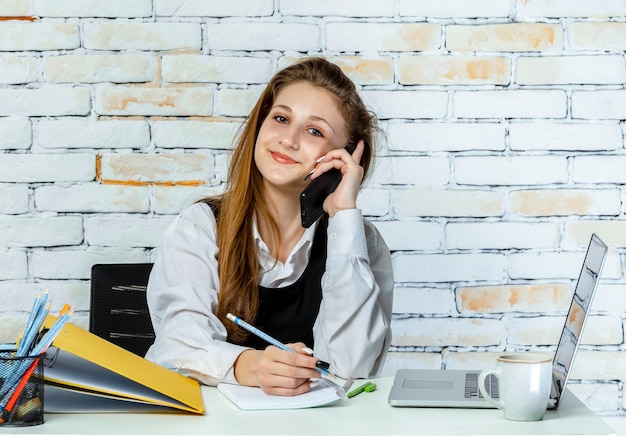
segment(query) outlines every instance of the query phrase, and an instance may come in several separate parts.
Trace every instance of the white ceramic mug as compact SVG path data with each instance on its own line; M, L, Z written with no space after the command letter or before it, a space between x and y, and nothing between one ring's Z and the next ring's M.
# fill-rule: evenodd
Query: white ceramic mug
M535 421L543 419L549 401L551 386L552 358L547 355L535 353L514 353L499 356L497 360L497 368L482 371L479 377L478 383L480 391L487 400L503 411L506 419L518 421ZM498 378L499 399L492 398L485 387L485 379L492 374Z

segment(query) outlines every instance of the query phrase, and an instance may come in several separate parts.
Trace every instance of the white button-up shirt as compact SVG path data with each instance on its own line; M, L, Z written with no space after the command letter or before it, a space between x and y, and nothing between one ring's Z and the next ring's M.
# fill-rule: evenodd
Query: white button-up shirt
M226 342L226 329L216 315L218 305L219 283L217 260L218 253L215 216L207 204L197 203L184 210L167 229L150 277L147 296L156 339L146 356L150 360L211 385L224 381L235 383L233 365L239 354L247 348ZM389 249L373 224L363 218L360 209L340 211L329 220L326 270L322 279L322 302L313 330L315 341L315 356L330 363L332 372L344 377L368 377L378 374L382 368L391 338L390 324L392 308L393 276ZM306 269L316 225L307 229L284 263L274 261L255 227L254 234L264 272L260 278L261 286L279 288L294 283Z

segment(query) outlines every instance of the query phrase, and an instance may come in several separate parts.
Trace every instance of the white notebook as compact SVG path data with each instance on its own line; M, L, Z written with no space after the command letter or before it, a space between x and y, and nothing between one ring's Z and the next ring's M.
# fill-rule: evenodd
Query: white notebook
M216 389L242 410L259 410L296 409L317 407L330 405L338 402L341 398L335 387L327 385L317 385L310 392L296 396L284 396L268 395L259 388L223 383L219 383Z

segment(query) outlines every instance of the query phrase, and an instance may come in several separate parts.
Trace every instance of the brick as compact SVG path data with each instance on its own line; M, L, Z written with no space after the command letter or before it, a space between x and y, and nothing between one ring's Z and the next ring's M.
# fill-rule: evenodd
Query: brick
M68 50L75 49L80 47L80 41L79 28L75 23L61 22L33 22L14 20L16 21L6 21L0 22L0 51L25 51ZM45 39L40 36L45 34Z
M511 344L526 345L554 345L558 343L565 320L565 316L546 316L545 315L532 318L514 318L509 321L509 333L508 342ZM581 339L581 344L588 345L618 345L623 343L624 339L622 331L622 321L620 317L616 316L590 316L587 320ZM564 313L569 306L568 304L563 310Z
M459 223L448 223L445 228L446 249L457 250L496 249L500 250L511 249L548 249L558 247L560 239L560 227L558 223L549 223L501 222L481 222L467 223L461 222Z
M376 167L375 180L379 183L384 184L433 185L444 185L450 182L450 164L447 157L406 157L382 157L377 160Z
M572 118L610 120L622 120L626 118L626 91L622 90L598 90L594 91L572 91L571 103Z
M598 286L592 305L593 309L600 312L617 313L626 311L626 285L622 284L610 284L601 282Z
M572 249L586 249L592 233L597 233L606 243L617 246L626 246L626 221L619 219L609 220L587 219L583 220L569 221L565 223L563 239L563 246Z
M384 189L364 188L359 193L357 200L357 208L361 209L365 216L384 216L389 214L391 201L389 190Z
M487 90L483 91L458 91L453 94L453 113L455 117L465 118L564 118L567 114L567 97L565 91L555 90Z
M463 346L469 345L476 346L483 346L498 345L504 340L504 328L499 320L472 318L467 319L457 318L410 318L406 319L392 319L392 346L425 346L430 347Z
M571 23L568 28L569 42L570 48L578 50L622 51L626 49L626 23L622 22L577 22Z
M0 218L0 246L9 247L46 247L79 245L83 240L83 220L79 217L10 217L8 218Z
M500 313L523 312L538 313L545 312L566 311L571 301L571 291L568 285L556 283L551 284L523 285L525 284L509 285L475 286L459 287L455 290L460 312L463 314L468 313Z
M152 207L155 214L179 214L183 209L201 199L221 194L224 190L224 186L204 186L203 185L190 187L184 186L156 186L153 188Z
M36 142L38 146L49 149L80 148L108 149L113 148L133 148L138 149L147 148L150 144L150 133L148 123L144 121L119 120L97 121L89 119L74 118L51 120L40 120L35 127Z
M392 192L395 213L400 216L467 216L476 217L501 216L504 211L503 199L501 194L492 191L470 190L450 190L430 188L416 188L412 189L397 189Z
M0 174L0 182L32 183L37 182L79 182L93 180L95 176L95 155L80 153L73 154L0 154Z
M394 123L386 127L390 150L395 150L421 152L431 152L487 150L502 151L505 147L506 127L501 123L494 123L431 122L427 123Z
M540 122L520 123L512 122L509 127L509 142L512 150L556 150L579 151L600 151L622 149L622 133L621 126L617 123L592 123Z
M518 1L516 5L517 19L524 20L535 18L546 18L584 17L603 18L614 16L621 16L626 14L626 8L623 2L619 0L608 0L600 2L577 1L567 0L535 0L531 1Z
M99 115L109 115L132 116L136 115L175 116L212 115L213 107L212 102L214 93L210 89L199 87L170 87L164 88L142 87L107 86L97 88L94 109Z
M456 309L453 292L449 289L409 287L399 286L394 289L393 309L393 313L408 313L423 314L450 315L455 313Z
M455 158L455 179L458 184L471 185L526 185L531 184L535 185L568 182L568 163L566 158L561 156L517 156L511 157L489 156L469 156Z
M225 50L256 51L271 50L304 52L320 50L320 30L317 25L301 23L285 23L250 21L243 22L232 22L208 23L206 27L206 36L209 50Z
M143 263L147 261L146 254L140 250L65 250L43 251L34 251L31 256L31 265L33 277L44 279L89 279L92 265L102 263Z
M26 117L10 117L6 118L0 118L0 150L23 149L28 149L32 142L31 122Z
M390 85L394 83L394 58L382 55L376 56L361 55L357 56L347 55L345 56L328 56L327 59L331 62L339 66L346 75L357 85ZM298 61L302 57L290 56L286 56L278 61L278 68L281 69Z
M16 339L23 333L24 327L26 320L26 315L17 315L12 312L0 312L0 323L3 327L0 331L0 340L2 344L15 343ZM2 298L2 293L0 293L0 298Z
M117 18L148 17L152 15L152 2L149 0L107 0L105 3L98 0L35 0L32 8L33 14L43 17L92 17Z
M386 360L380 376L394 377L398 369L414 368L433 369L441 369L442 365L441 355L439 353L415 352L404 351L400 352L391 351L387 353Z
M30 0L0 0L0 16L25 16L29 14L29 4ZM13 341L16 338L12 338Z
M497 357L504 353L500 352L468 351L470 352L461 351L457 352L448 352L446 356L446 369L481 370L494 368L497 363Z
M213 159L211 155L199 154L158 154L154 155L140 154L108 154L101 157L101 178L105 181L134 181L147 183L156 182L174 183L179 182L190 182L201 183L213 179Z
M626 156L620 155L597 155L593 156L580 156L574 157L571 173L573 182L578 183L610 183L621 184L626 183L626 173L624 170L626 163Z
M106 55L74 55L46 56L43 60L43 70L45 81L57 83L95 83L106 82L121 83L148 82L156 79L156 59L152 56L129 54Z
M515 62L515 82L522 85L544 85L567 84L622 84L626 78L626 67L621 56L606 56L590 55L588 56L560 56L538 57L518 57Z
M14 250L0 250L0 280L10 280L25 279L28 275L27 256L24 251Z
M391 51L401 51L412 52L438 49L442 43L442 30L440 25L429 23L356 23L334 22L326 24L326 49L333 51L380 51L386 52ZM366 50L362 48L367 46Z
M2 56L4 57L0 57L0 85L24 84L34 82L38 80L37 72L38 60L34 57Z
M383 236L391 251L402 250L437 250L442 248L441 240L444 240L444 229L441 224L432 222L410 221L378 221L374 223Z
M161 121L155 121L152 126L152 135L155 146L161 148L183 148L229 150L233 148L234 143L237 132L241 125L240 121L221 121L209 119L201 121L177 121L173 120Z
M399 59L399 83L410 85L479 85L484 84L505 85L510 82L511 70L511 61L503 57L465 56L438 56L425 55L421 56L404 56Z
M142 247L147 248L159 246L164 232L166 228L171 222L172 218L150 218L130 216L100 217L90 217L85 220L85 241L89 246L110 247L129 248Z
M150 207L149 198L150 191L148 187L141 187L118 185L102 185L95 183L70 185L69 187L53 186L44 186L35 189L35 204L38 211L73 212L96 213L118 212L123 213L147 213Z
M23 326L26 322L27 315L30 311L33 305L33 301L38 293L49 289L49 294L48 300L51 304L50 312L58 313L66 303L75 308L75 311L82 311L89 310L90 304L90 290L89 283L85 282L64 280L56 280L33 283L0 283L0 295L3 301L7 302L16 311L23 312Z
M155 22L151 23L133 22L112 22L108 23L98 22L85 22L83 30L84 47L88 49L101 50L199 50L201 46L201 28L200 23L185 22L181 23L171 22Z
M511 279L569 279L574 280L578 278L584 258L584 251L574 252L562 252L528 252L512 253L508 255L508 274ZM608 278L611 266L608 260L603 273L603 278Z
M570 376L574 379L611 380L622 380L626 379L626 353L619 351L590 350L582 349L578 351L574 365Z
M215 17L248 16L252 17L269 16L273 14L274 10L274 2L271 0L237 0L225 2L219 1L193 0L154 0L156 16L190 17Z
M11 116L19 115L24 116L57 116L76 115L83 116L88 114L91 108L90 93L87 88L61 85L45 85L36 89L0 89L0 116L6 115Z
M446 48L451 51L505 52L547 52L563 49L563 30L559 24L531 23L506 23L504 24L457 25L446 25Z
M394 71L393 58L386 56L371 57L363 56L337 56L332 58L332 61L338 65L346 75L358 85L382 85L394 83Z
M429 18L506 18L512 15L512 8L510 3L497 0L485 0L469 3L463 0L439 0L435 2L428 0L399 0L398 8L400 16L404 17L411 16Z
M263 84L269 81L272 75L272 64L270 59L249 57L219 56L212 56L189 54L191 55L166 55L162 57L162 77L164 81L175 83L183 82L188 83L214 83Z
M259 88L238 89L226 88L216 91L215 98L215 115L219 116L234 117L246 117L253 108L263 89Z
M365 2L358 0L346 0L341 2L337 2L332 0L322 0L314 2L310 2L305 0L291 0L289 1L280 3L280 14L285 15L331 17L393 17L395 8L394 1L390 0L381 0L374 2Z
M447 282L481 280L505 280L507 266L506 257L501 254L480 253L476 254L463 254L449 253L447 254L398 254L392 257L394 276L396 283L410 283Z
M0 214L21 214L26 213L29 209L29 190L27 185L9 184L0 184Z
M443 91L415 91L407 90L395 91L374 90L361 92L361 97L370 110L372 110L379 119L408 119L441 118L447 114L448 104L448 94Z
M580 216L591 215L605 215L614 216L619 214L621 206L620 191L613 189L542 189L538 190L523 190L511 192L508 197L512 214L523 216L565 216L576 215Z

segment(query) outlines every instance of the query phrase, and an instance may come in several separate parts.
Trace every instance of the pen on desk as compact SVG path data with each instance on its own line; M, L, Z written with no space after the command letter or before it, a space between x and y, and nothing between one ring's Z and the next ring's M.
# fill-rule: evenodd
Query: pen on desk
M284 344L262 331L236 316L231 313L227 313L227 318L246 330L273 345L285 351L296 352L296 351L288 347ZM329 371L329 364L325 362L319 361L316 365L318 372L326 379L331 381L346 390L350 385L353 379L344 379L336 375Z

